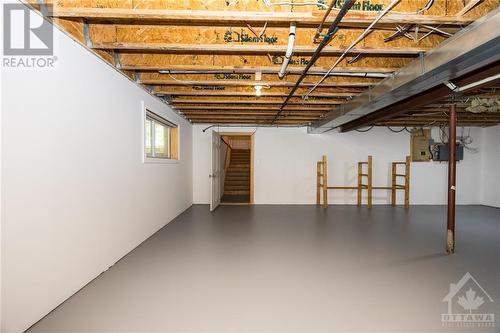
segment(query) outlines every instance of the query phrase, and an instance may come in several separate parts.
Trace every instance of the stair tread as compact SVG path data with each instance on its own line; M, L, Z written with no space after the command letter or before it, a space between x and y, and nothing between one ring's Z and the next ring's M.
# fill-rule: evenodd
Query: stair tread
M250 195L250 177L251 151L247 149L232 149L229 165L226 171L224 187L224 195Z

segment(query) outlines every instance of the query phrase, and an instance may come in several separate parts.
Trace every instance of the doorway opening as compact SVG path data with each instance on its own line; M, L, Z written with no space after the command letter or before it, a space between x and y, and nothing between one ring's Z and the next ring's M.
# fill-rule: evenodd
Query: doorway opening
M223 194L221 199L221 203L226 204L253 204L253 133L221 133L221 139L225 147L226 145L224 160L224 170L223 175L224 181Z

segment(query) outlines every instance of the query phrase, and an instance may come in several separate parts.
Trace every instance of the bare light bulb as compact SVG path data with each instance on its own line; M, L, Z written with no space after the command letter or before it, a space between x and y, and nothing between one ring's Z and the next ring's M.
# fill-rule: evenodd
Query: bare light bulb
M256 96L261 96L262 94L262 86L258 85L257 85L254 87L256 91Z

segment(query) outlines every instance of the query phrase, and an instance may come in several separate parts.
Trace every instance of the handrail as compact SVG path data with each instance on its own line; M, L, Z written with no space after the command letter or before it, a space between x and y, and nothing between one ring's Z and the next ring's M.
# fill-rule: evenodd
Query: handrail
M226 151L224 165L224 173L226 172L229 167L231 154L232 148L229 143L226 142L222 136L221 137L222 142L229 148Z
M232 149L229 143L226 142L223 137L221 137L221 141L225 144L227 144L225 145L229 147L228 148Z

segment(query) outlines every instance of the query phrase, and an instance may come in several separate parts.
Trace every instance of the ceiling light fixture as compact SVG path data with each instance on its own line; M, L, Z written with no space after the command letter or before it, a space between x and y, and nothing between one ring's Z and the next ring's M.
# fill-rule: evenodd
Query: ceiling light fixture
M260 85L255 85L254 87L256 92L256 96L261 96L262 94L262 86Z

